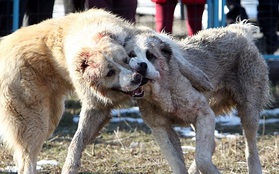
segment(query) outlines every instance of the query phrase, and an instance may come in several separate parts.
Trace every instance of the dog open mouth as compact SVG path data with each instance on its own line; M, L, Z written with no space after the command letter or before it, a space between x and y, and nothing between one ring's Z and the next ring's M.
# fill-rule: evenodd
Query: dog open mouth
M121 91L128 95L134 98L135 99L141 99L144 95L143 85L147 84L150 80L151 79L143 78L139 87L133 91L129 92L127 92Z
M133 91L125 93L127 94L134 98L135 99L141 99L144 95L144 91L142 86L139 87Z
M125 91L114 88L112 88L112 90L121 92L129 96L134 98L135 99L141 99L144 95L144 91L142 86L139 86L139 87L132 91Z
M132 91L128 91L130 92L120 90L121 92L134 98L135 99L141 99L144 95L143 85L147 84L148 82L152 81L152 80L145 78L143 78L139 87ZM116 88L115 90L117 90Z

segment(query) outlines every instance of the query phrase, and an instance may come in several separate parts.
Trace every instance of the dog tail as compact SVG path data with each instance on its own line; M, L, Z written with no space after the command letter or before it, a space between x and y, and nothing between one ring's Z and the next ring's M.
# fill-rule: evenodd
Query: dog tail
M229 25L228 28L231 31L233 31L241 35L242 35L248 39L252 40L254 39L253 34L259 33L260 31L259 27L256 26L250 23L248 23L248 20L245 20L241 21L237 23Z

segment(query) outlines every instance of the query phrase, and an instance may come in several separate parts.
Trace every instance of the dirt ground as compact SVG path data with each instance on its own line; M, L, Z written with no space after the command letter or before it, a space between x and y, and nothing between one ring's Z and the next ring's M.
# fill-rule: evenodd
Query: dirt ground
M154 174L172 174L166 160L161 155L159 147L154 141L152 135L139 127L136 127L130 124L130 129L121 129L119 124L118 128L110 129L111 125L106 127L101 136L97 138L93 144L87 146L83 153L80 172L85 174ZM240 136L235 138L228 138L216 139L216 149L213 157L213 161L222 173L227 174L247 174L247 166L245 160L244 152L245 145L243 136ZM39 160L54 160L59 163L56 165L48 165L44 166L37 172L44 174L60 173L66 156L68 147L72 137L71 135L65 135L65 129L69 129L69 127L64 129L64 133L57 131L56 135L51 138L44 144L43 149L39 156ZM258 136L258 142L260 158L262 163L263 171L266 174L275 174L279 173L279 148L278 150L279 137L272 135ZM186 166L189 167L194 158L195 153L194 149L195 145L194 139L186 138L181 137ZM2 170L8 166L14 166L11 155L8 152L1 144L0 147L0 173L10 173ZM130 123L122 123L126 124Z
M149 128L144 124L139 124L127 122L115 124L110 123L103 131L100 137L85 149L82 158L82 163L80 172L84 173L93 174L143 174L147 173L162 174L170 174L171 172L166 160L162 156L159 148L153 139ZM72 123L72 118L71 114L65 114L62 121L53 136L45 142L41 153L38 160L54 160L58 162L58 165L48 165L43 167L38 173L46 174L51 173L60 173L67 153L67 149L74 133L76 129L77 125ZM243 135L235 138L216 138L216 150L212 160L223 174L242 174L247 173L247 166L245 160L244 152L245 145ZM274 133L278 128L278 124L271 130L261 127L260 128L258 139L259 152L264 174L279 174L279 138L278 134ZM186 166L189 167L194 158L195 153L194 149L195 145L194 139L181 137ZM14 166L12 156L0 141L0 173L11 173L4 169L8 166ZM182 37L186 37L187 33L185 25L185 21L177 19L174 22L173 32L175 36ZM145 25L155 29L155 20L154 16L137 16L137 25ZM239 132L241 135L241 127L233 127L228 129L231 132ZM218 131L228 131L220 127Z

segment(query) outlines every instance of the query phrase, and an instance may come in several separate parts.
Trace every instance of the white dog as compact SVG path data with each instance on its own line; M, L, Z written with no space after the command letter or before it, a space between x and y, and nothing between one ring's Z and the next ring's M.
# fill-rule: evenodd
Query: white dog
M246 155L249 172L251 174L258 174L262 173L256 142L256 138L259 120L259 114L263 107L269 103L269 85L267 65L253 42L253 38L252 33L259 28L249 24L239 23L222 28L203 30L193 37L189 37L180 42L172 40L170 37L164 34L159 34L147 28L140 28L137 32L137 37L128 44L130 48L134 48L136 54L146 55L146 60L141 60L136 56L130 61L130 65L134 67L135 62L145 62L150 61L160 73L160 78L156 82L150 83L144 89L147 95L143 99L138 101L144 120L150 127L161 149L164 156L168 161L174 173L187 173L178 137L172 128L173 124L183 125L191 123L195 125L197 133L197 142L195 162L191 166L188 172L193 173L219 173L212 163L211 158L214 147L213 139L214 133L214 120L208 107L201 94L192 88L191 84L197 89L202 90L211 88L211 84L198 82L195 73L202 74L202 72L206 73L213 85L213 90L209 91L204 91L204 95L216 115L226 113L236 108L240 117L246 142ZM194 67L192 72L189 67ZM187 79L183 78L184 75Z

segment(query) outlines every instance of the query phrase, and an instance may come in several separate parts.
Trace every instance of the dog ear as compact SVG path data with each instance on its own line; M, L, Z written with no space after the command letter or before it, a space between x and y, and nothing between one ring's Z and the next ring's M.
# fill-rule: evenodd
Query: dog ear
M84 72L89 65L88 62L89 54L83 52L83 53L80 54L81 60L80 66L80 70L81 70L83 74Z
M94 62L93 57L97 56L97 53L85 48L79 55L79 59L81 60L80 64L80 68L83 73L89 66L93 68L99 67L98 66L98 64Z
M209 91L213 90L213 86L209 79L209 78L202 70L195 66L191 64L191 63L184 59L182 63L182 61L179 61L179 69L183 76L184 76L189 80L193 87L197 89L197 90L202 92L205 91ZM179 60L178 58L177 60Z
M95 38L93 38L95 42L97 42L103 38L106 37L108 37L115 40L117 39L117 36L111 33L106 31L103 31L98 33L93 37Z
M92 50L88 49L85 48L79 55L79 59L80 61L79 65L79 70L81 73L84 79L88 80L91 83L96 81L97 79L96 73L97 75L98 73L96 72L100 71L100 65L96 62L94 60L95 57L98 56L98 52L93 52Z
M156 36L151 36L153 37L150 37L152 41L152 42L157 43L154 45L159 45L159 47L158 47L162 55L166 58L167 58L167 61L169 61L172 56L173 53L170 45L166 42L165 42L160 38Z

